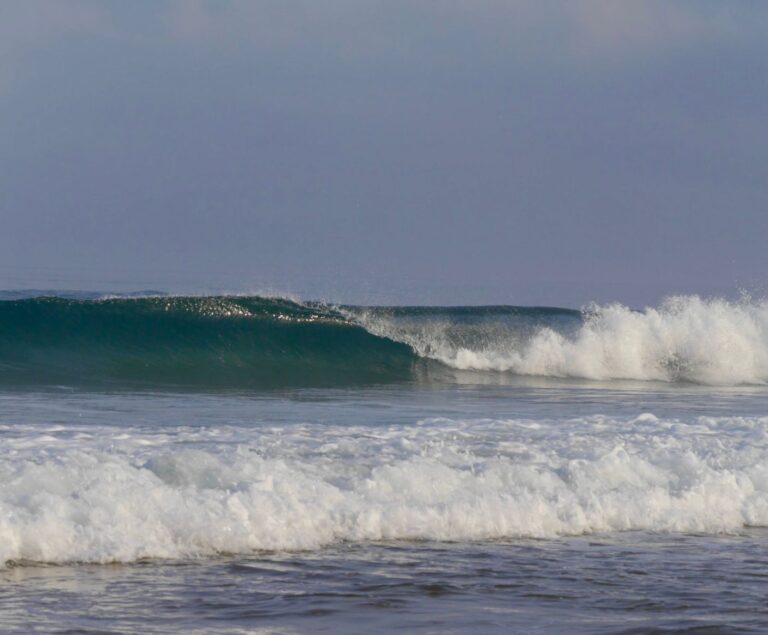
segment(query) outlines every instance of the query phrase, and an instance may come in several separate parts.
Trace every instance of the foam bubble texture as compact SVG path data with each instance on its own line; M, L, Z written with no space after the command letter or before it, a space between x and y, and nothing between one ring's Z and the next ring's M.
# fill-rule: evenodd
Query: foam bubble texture
M683 532L734 532L747 525L768 526L768 418L701 418L685 422L644 415L634 420L597 417L568 420L453 421L432 419L415 425L384 428L298 425L275 428L180 428L161 432L147 428L51 428L15 426L0 429L0 562L103 562L182 557L276 549L314 549L338 541L411 540L482 540L636 530Z
M526 375L584 378L598 380L621 379L671 381L683 381L711 385L764 384L768 380L768 301L733 302L691 296L670 298L659 307L637 312L618 304L588 307L582 325L571 334L546 326L525 334L516 328L500 334L498 325L487 325L487 337L476 336L470 346L451 336L450 325L437 322L405 327L400 323L368 313L358 319L374 333L407 343L420 355L438 360L456 369L506 371Z

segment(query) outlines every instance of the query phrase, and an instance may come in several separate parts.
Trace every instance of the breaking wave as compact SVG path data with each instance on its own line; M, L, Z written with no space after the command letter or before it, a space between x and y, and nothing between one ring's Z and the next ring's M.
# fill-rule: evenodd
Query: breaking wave
M670 298L659 307L637 311L618 304L589 307L582 311L552 308L499 306L465 307L343 307L264 297L221 296L217 297L155 297L84 299L55 297L20 298L0 301L0 384L83 384L233 387L277 387L413 381L424 376L443 376L446 370L602 380L623 379L697 383L711 385L760 384L768 382L768 303L761 301L734 302L690 296Z
M144 558L175 558L270 550L310 550L341 541L535 539L626 530L717 533L741 531L744 526L768 526L768 419L730 417L667 421L646 413L630 420L598 416L564 420L425 420L417 424L384 428L298 425L264 428L213 427L166 430L100 426L63 427L19 426L0 445L0 563L133 561Z
M670 298L659 307L637 311L619 304L588 307L576 318L567 314L526 315L530 321L510 323L496 320L467 326L450 318L419 322L385 319L377 312L364 312L360 320L371 332L409 344L419 355L437 360L453 368L465 370L509 372L522 375L582 378L596 380L628 379L673 382L680 381L711 385L762 384L768 380L768 302L737 302L688 296Z

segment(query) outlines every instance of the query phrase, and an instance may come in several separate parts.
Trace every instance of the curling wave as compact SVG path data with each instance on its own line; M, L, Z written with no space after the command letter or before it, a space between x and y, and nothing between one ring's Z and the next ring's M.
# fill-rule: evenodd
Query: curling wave
M475 307L340 307L264 297L221 296L217 297L152 297L97 299L41 297L0 301L0 384L86 384L233 387L280 387L411 381L424 376L445 377L446 369L600 380L618 379L692 382L711 385L760 384L768 382L768 302L675 297L658 307L637 311L618 304L589 307L583 311L552 308L497 306Z
M469 327L452 320L432 320L422 324L384 318L378 312L363 312L358 319L373 333L407 343L420 355L434 359L456 369L509 372L522 375L608 380L617 379L687 382L711 385L762 384L768 381L768 301L731 302L721 299L705 299L695 296L671 297L659 307L636 311L619 304L590 306L577 317L564 313L527 314L528 322L489 322Z
M328 306L296 303L282 298L236 297L158 297L83 299L52 297L27 298L0 302L0 382L22 384L104 384L116 387L142 385L228 387L275 387L301 385L333 385L338 383L391 381L407 377L415 355L406 345L372 335Z

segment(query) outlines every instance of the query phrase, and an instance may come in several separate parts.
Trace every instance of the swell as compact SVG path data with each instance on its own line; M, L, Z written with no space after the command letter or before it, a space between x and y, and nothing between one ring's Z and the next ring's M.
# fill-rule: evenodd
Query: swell
M488 374L578 378L603 381L617 379L688 382L710 385L762 384L768 381L768 302L675 297L654 308L636 311L618 304L590 307L582 312L555 308L497 306L473 307L340 307L263 297L218 296L214 297L154 297L91 299L36 297L0 301L0 385L63 385L254 387L320 386L411 381L423 378L452 379L457 371Z
M14 384L83 384L265 387L387 381L407 378L415 357L407 345L372 335L329 307L267 297L156 297L85 300L53 297L31 298L0 302L0 382Z

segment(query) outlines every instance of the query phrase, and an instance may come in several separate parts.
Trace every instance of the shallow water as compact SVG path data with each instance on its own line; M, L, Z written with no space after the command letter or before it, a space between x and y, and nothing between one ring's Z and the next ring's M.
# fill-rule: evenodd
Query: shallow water
M536 541L465 543L400 543L344 544L309 553L265 553L203 560L156 561L119 565L92 565L14 568L0 574L4 632L231 632L328 633L389 632L395 629L430 633L511 632L540 633L643 633L656 632L735 633L764 632L768 619L767 532L754 530L723 537L680 535L628 534Z
M4 632L361 632L408 632L645 633L761 633L768 627L768 393L761 387L706 388L694 385L521 379L495 374L458 373L447 380L350 388L241 392L102 392L68 389L6 390L0 394L0 552L8 564L0 572L0 629Z

